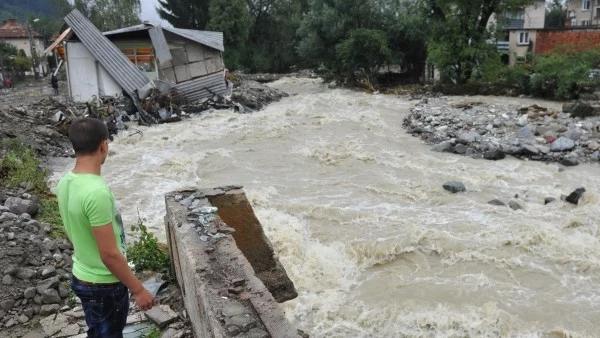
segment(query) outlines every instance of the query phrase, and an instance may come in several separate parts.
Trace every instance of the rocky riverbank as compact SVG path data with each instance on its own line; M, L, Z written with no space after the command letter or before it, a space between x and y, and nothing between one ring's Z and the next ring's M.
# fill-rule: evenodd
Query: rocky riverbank
M600 161L600 117L576 118L569 114L537 106L522 107L506 105L490 105L479 102L468 102L452 103L446 98L424 98L411 110L411 114L404 120L403 126L409 133L431 145L433 151L452 153L491 160L500 160L508 156L539 161L558 162L566 166L572 166L581 163Z

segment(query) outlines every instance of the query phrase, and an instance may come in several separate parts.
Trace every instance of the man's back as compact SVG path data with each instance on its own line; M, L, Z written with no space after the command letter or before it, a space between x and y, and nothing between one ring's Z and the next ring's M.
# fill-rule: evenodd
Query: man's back
M118 282L117 278L110 272L101 259L97 244L92 233L92 228L112 223L118 248L124 255L125 247L124 231L121 224L120 217L116 217L114 197L104 181L100 176L92 174L76 174L69 172L60 181L57 188L57 194L60 213L68 236L74 245L73 268L73 275L83 281L95 283L107 283Z

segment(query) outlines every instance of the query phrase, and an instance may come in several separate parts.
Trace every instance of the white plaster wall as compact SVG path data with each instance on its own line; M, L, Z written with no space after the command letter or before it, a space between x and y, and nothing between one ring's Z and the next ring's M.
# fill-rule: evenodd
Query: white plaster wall
M524 29L533 28L544 28L545 20L545 1L536 1L533 5L525 8L524 21Z
M98 64L97 66L98 72L99 94L109 96L116 96L122 93L122 89L110 74L106 70L104 67Z

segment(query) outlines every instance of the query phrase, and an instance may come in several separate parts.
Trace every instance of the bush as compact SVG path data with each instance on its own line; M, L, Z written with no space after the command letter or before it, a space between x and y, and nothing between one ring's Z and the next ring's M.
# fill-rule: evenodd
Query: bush
M336 68L349 79L368 79L372 75L376 73L378 69L384 62L390 58L391 52L385 32L379 30L363 29L357 29L352 31L349 38L340 43L336 47Z
M127 247L127 259L135 265L135 270L140 271L149 270L164 273L168 273L170 270L170 259L166 245L159 243L155 235L149 231L145 225L146 220L138 217L138 221L136 225L132 226L131 230L135 233L139 234L139 239Z
M571 117L575 117L584 118L588 117L597 116L598 114L595 109L591 105L583 103L578 103L572 108L571 113L570 112Z
M55 196L51 192L48 186L47 182L49 175L49 171L41 166L41 162L32 148L26 146L17 139L7 139L2 142L2 146L4 153L0 159L0 178L10 187L17 187L22 183L26 183L30 184L31 191L38 195L41 201L41 207L38 218L42 222L51 224L51 231L50 236L53 238L66 238L62 221L59 214L58 203Z
M49 175L48 170L40 166L41 162L37 157L33 149L26 146L17 139L5 139L2 143L7 152L0 158L0 177L3 178L8 186L16 187L23 183L29 183L33 191L39 194L46 194L50 192L47 183Z

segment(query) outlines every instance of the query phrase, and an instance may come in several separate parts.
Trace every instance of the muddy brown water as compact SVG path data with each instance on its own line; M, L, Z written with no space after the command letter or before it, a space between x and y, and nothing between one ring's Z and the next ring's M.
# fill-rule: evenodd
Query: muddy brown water
M418 139L406 134L400 125L414 103L399 97L327 89L319 80L285 78L271 85L294 95L260 112L243 116L223 110L176 124L142 128L143 136L126 133L110 145L115 154L109 158L103 173L120 203L126 223L133 224L139 213L163 239L164 193L188 186L210 187L233 184L243 185L281 260L298 289L300 297L283 305L290 320L315 337L568 337L600 337L600 263L599 210L600 172L597 165L583 165L560 172L557 165L511 159L494 162L432 152ZM559 201L544 207L543 198L560 196L582 186L590 192L577 208ZM522 99L478 97L473 99L491 104L540 104L560 109L559 103ZM506 202L517 193L526 201L523 212L486 204L496 197ZM441 188L446 180L459 180L465 183L469 192L451 196ZM70 161L54 161L55 179L71 167Z

